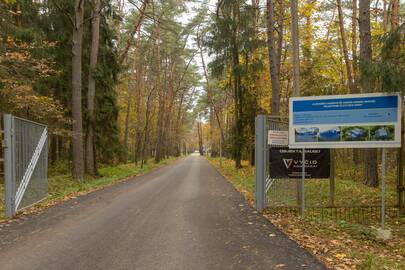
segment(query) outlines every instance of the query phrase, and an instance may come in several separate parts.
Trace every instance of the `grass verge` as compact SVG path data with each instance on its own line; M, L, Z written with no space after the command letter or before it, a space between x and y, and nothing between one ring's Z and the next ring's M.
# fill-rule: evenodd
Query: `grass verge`
M375 228L344 222L334 222L329 220L311 219L302 219L290 213L272 213L264 211L264 216L285 233L327 265L330 269L343 270L378 270L388 269L396 270L405 269L405 218L389 219L386 225L392 230L393 238L386 242L377 240L375 236ZM211 164L219 170L245 197L252 204L254 200L254 168L244 161L242 169L236 170L233 161L225 159L220 162L219 158L208 158ZM337 178L336 185L336 198L342 202L351 202L355 197L359 201L375 201L378 197L378 189L368 188L357 182L347 179ZM322 200L323 191L318 189L322 184L315 181L306 185L306 196L313 197L313 200ZM387 195L393 196L392 186Z
M34 212L69 199L73 197L91 192L100 188L105 187L132 177L138 176L171 163L175 161L178 158L168 158L170 159L163 160L159 163L149 162L142 167L133 163L129 164L123 164L116 166L108 166L100 168L99 171L101 177L95 178L86 177L82 183L73 180L70 174L68 174L66 168L52 168L49 173L48 182L48 197L40 203L32 207L25 209L18 214L20 215ZM0 205L0 222L5 220L4 211L4 200L1 196ZM2 197L4 193L4 185L0 183L0 193ZM61 174L61 172L65 172L65 174Z

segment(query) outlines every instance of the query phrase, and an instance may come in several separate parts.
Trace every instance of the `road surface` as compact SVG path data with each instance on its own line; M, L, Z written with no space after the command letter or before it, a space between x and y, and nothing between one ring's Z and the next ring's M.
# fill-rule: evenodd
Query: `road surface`
M148 269L185 269L189 270L206 269L327 269L307 252L290 240L265 219L258 215L220 174L203 158L196 155L192 155L171 165L129 181L106 188L47 209L40 214L29 216L20 221L0 225L0 270L36 269L40 270L53 269Z

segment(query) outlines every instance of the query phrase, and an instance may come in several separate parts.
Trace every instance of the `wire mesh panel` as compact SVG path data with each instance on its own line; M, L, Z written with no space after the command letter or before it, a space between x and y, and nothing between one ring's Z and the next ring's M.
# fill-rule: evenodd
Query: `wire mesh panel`
M266 192L267 206L271 207L292 206L294 207L298 205L297 202L297 190L298 179L284 179L282 178L278 179L270 178L270 168L268 168L268 176L266 182ZM269 116L268 119L268 126L269 130L288 131L288 122L280 119L279 117L273 117ZM280 147L275 145L268 145L268 149ZM270 153L270 151L267 152Z
M272 179L272 184L267 192L267 200L268 206L273 207L282 207L284 206L297 207L298 203L297 202L297 190L298 179Z
M43 199L47 196L48 188L47 178L48 150L47 127L44 125L16 117L9 115L5 115L5 133L6 141L5 162L6 184L5 188L7 200L6 201L7 215L12 216L17 211L33 204Z
M47 157L48 149L47 138L43 138L45 132L46 134L46 126L15 117L14 124L16 162L16 187L19 187L23 188L22 181L28 181L25 191L16 210L29 206L41 200L47 196L48 187L47 180ZM32 172L31 179L25 179L24 177L31 168ZM39 151L36 164L33 164L33 160L35 151ZM42 149L38 149L41 143L43 144ZM33 165L33 168L28 167ZM44 141L41 141L41 137ZM16 192L18 192L18 188L17 188Z

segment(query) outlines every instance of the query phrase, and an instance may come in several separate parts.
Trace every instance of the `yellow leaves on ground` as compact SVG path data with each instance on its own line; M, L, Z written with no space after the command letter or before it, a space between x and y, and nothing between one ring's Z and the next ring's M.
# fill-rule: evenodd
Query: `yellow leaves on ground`
M346 257L346 255L342 253L339 253L334 255L337 259L342 259Z

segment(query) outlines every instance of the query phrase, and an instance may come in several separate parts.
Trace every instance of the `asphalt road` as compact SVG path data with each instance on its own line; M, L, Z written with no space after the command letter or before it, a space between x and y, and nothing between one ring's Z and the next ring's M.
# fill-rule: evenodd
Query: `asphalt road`
M273 225L256 213L221 175L204 159L204 158L194 155L170 165L123 183L79 197L13 223L0 225L0 270L36 269L40 270L53 269L169 269L185 269L189 270L206 269L327 269L307 252L276 229Z

